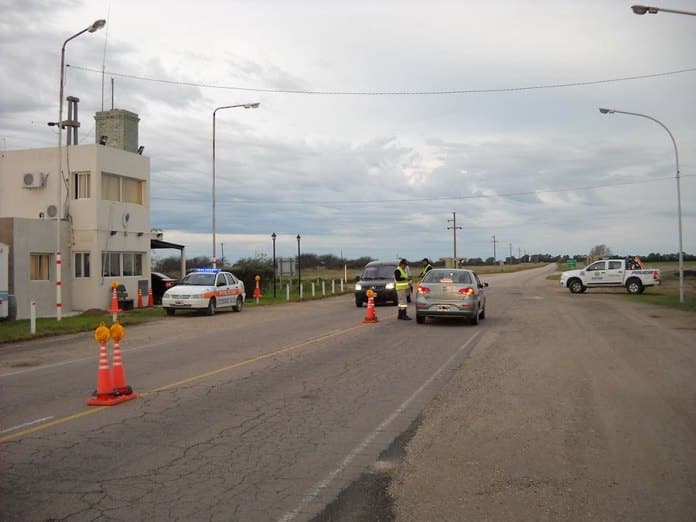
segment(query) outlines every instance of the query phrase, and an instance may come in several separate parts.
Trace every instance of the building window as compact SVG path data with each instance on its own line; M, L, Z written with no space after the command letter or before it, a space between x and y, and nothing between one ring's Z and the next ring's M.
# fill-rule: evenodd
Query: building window
M91 194L90 189L90 172L89 171L85 172L73 172L73 183L74 199L89 199Z
M102 272L103 276L117 277L124 276L143 276L143 254L130 252L103 252L102 257Z
M143 204L143 181L141 180L119 176L114 174L102 173L102 199L112 201L121 201L127 203Z
M102 173L102 200L121 201L120 194L120 180L119 176L114 175L105 173Z
M90 278L90 254L87 252L79 252L75 253L74 266L75 274L75 278Z
M50 276L49 270L50 256L49 254L30 254L30 280L36 281L43 280L49 280Z
M143 182L140 180L124 177L122 181L123 202L141 204L143 201L143 192L142 188Z
M121 275L120 260L120 253L116 252L103 252L102 257L102 276L115 276L117 277Z

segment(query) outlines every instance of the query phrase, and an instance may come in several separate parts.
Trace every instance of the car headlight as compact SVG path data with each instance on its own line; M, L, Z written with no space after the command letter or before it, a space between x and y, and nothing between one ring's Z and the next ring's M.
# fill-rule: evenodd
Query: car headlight
M358 291L362 290L362 285L358 283L356 283L355 286L355 290Z
M387 290L391 290L395 288L395 284L392 282L388 283L387 283L385 287Z

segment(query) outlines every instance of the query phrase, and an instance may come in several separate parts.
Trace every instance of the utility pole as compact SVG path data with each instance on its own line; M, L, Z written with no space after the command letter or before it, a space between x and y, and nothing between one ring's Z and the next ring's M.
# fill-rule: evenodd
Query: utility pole
M510 264L512 264L513 260L512 247L512 243L509 243L510 259Z
M448 230L453 230L453 253L454 267L458 269L459 265L457 257L457 253L456 234L457 229L462 229L462 227L456 225L456 212L452 212L453 218L447 221L452 223L452 226L447 227Z
M493 255L494 260L494 264L497 263L496 244L496 243L501 241L497 240L495 235L492 236L493 249L494 257Z

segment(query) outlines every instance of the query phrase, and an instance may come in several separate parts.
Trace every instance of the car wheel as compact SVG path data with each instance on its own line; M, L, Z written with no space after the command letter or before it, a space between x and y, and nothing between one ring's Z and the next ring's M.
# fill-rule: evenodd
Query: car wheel
M170 316L174 316L175 314L175 309L170 308L166 308L165 310L167 315Z
M214 298L209 299L209 304L206 310L206 314L210 316L214 316L216 309L216 303Z
M477 307L471 319L471 324L474 325L478 325L479 323L479 311Z
M577 279L573 279L568 283L568 287L571 293L577 294L578 293L583 293L584 289L584 285L582 284L581 280Z
M627 292L634 295L642 293L643 286L640 280L633 278L626 283L626 288Z
M240 312L242 311L244 302L242 297L238 295L236 302L236 303L233 307L233 311L236 312Z
M424 324L425 320L425 318L424 316L420 314L416 314L416 322L419 324Z

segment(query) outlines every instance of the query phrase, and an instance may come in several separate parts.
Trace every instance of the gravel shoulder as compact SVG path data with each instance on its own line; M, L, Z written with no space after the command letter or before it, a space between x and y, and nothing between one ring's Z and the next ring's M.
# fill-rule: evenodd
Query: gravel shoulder
M696 511L696 329L692 314L633 303L611 292L594 291L574 296L545 279L545 272L530 279L523 275L496 280L504 293L517 295L507 311L486 324L487 332L470 357L424 413L422 423L407 446L405 462L395 471L389 488L397 521L451 520L692 520Z

